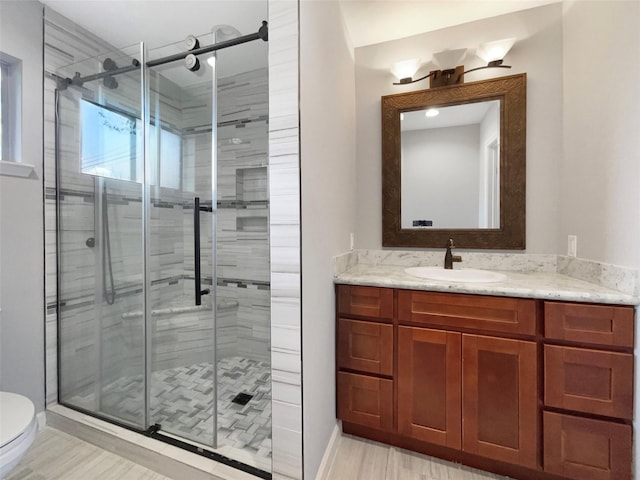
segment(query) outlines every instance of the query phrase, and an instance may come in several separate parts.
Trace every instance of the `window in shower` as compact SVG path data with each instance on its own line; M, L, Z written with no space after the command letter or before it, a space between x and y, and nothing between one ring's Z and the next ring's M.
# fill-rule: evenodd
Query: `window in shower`
M136 155L136 141L137 123L134 117L104 107L85 100L81 100L81 171L84 173L122 180L141 181L141 158Z
M81 172L87 174L142 183L143 171L142 161L143 157L142 129L141 120L125 112L103 106L83 99L81 103ZM150 154L152 158L159 157L159 169L154 161L151 165L151 184L176 189L180 189L181 147L181 135L161 126L159 139L156 133L156 125L150 125Z

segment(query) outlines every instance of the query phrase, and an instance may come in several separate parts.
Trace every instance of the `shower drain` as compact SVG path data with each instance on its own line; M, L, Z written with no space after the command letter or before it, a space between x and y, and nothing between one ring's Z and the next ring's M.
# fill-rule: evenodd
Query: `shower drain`
M239 393L232 399L232 403L235 403L243 406L247 404L253 397L254 396L246 393Z

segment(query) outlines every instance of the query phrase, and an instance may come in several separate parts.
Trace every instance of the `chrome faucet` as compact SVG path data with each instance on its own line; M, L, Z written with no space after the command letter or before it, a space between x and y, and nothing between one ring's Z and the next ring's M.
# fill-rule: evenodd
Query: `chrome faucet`
M447 244L447 247L445 255L444 264L444 269L453 269L453 262L462 262L462 257L459 255L453 255L451 249L455 248L455 246L452 238L450 238Z

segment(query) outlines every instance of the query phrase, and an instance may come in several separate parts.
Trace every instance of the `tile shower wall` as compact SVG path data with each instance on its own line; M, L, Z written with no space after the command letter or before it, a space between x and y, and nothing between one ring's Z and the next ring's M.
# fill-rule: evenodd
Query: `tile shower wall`
M222 357L238 355L260 361L270 360L268 212L267 181L267 128L268 94L266 68L219 81L219 163L221 186L218 198L218 355ZM164 369L206 361L211 358L212 344L209 332L211 297L204 297L204 308L189 308L193 294L193 236L192 227L194 191L210 191L210 186L195 184L192 179L210 179L211 143L211 84L185 90L162 80L160 87L152 81L152 90L162 90L162 120L181 129L183 137L183 190L153 189L150 216L152 233L162 226L163 234L151 238L151 271L154 339L153 370ZM71 281L65 283L63 312L67 331L74 331L74 338L65 338L61 358L74 357L74 363L88 367L69 372L65 377L64 391L89 389L95 377L95 351L96 284L94 251L85 246L86 239L95 235L94 221L96 204L94 178L79 173L79 130L77 122L78 100L70 88L60 99L62 165L72 166L63 172L65 181L60 190L62 234L60 248ZM109 180L109 216L111 221L114 276L117 280L118 309L103 305L100 312L103 343L103 381L113 381L115 376L129 373L133 375L142 371L142 350L131 349L131 345L143 345L141 320L142 296L141 228L142 218L141 186L137 183ZM45 81L46 192L47 404L57 401L56 276L55 173L54 80L48 77ZM45 15L45 70L54 74L61 66L111 50L109 46L47 7ZM111 99L123 107L137 104L136 87L122 80L116 94L129 98ZM210 217L203 215L203 252L211 252ZM211 255L202 254L202 272L211 272ZM211 274L204 274L204 284L212 282ZM204 193L202 201L212 202Z
M299 480L303 478L302 459L302 373L301 340L300 198L299 101L298 69L299 65L298 39L299 19L299 2L288 0L269 0L269 184L271 204L270 234L271 262L272 364L273 426L273 478L277 480Z
M300 271L299 152L298 89L298 1L269 0L270 39L269 44L269 188L272 203L270 225L270 255L272 259L270 308L272 313L271 336L273 344L271 355L273 378L273 478L283 480L302 479L301 346ZM45 80L45 121L46 259L47 309L46 330L47 404L55 403L57 399L57 351L55 298L56 294L55 207L55 162L53 82ZM46 7L45 32L45 71L51 72L77 58L86 58L101 52L99 40Z

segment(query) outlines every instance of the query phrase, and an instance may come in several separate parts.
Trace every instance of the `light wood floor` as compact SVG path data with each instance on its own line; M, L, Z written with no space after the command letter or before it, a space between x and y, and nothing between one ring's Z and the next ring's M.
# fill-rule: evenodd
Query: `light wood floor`
M169 478L145 468L119 456L85 442L53 428L45 427L38 435L30 448L20 462L5 480L170 480Z
M337 452L328 473L323 480L506 480L508 478L473 469L449 462L389 446L345 435L340 438Z
M6 480L171 480L171 479L53 428L46 427L38 435L30 449ZM321 480L505 480L507 478L472 469L430 457L350 436L342 436L339 440L337 451L327 475Z

